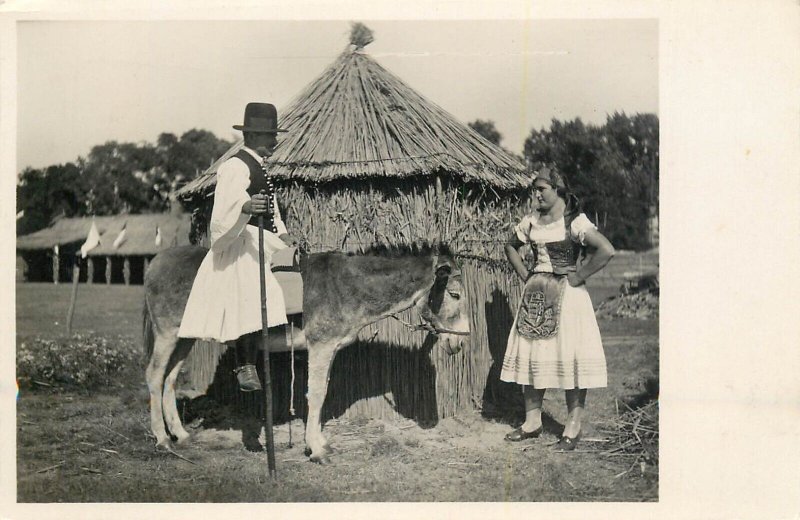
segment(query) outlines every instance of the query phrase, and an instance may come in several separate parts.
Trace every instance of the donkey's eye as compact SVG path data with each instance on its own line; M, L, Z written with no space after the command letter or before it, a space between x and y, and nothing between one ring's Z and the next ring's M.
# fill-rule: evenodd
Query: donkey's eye
M452 298L456 299L460 299L461 295L459 292L453 291L448 291L448 293Z

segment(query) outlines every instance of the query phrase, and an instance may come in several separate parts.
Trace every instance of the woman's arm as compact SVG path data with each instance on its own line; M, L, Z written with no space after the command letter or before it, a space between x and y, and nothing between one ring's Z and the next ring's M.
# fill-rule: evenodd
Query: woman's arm
M568 274L568 282L574 287L581 285L591 276L607 265L611 258L615 255L615 251L612 245L605 236L595 229L589 229L585 231L584 239L584 243L589 249L589 254L587 255L586 260L576 272Z
M519 252L519 248L525 244L517 237L516 233L512 233L508 239L504 247L506 255L511 264L518 275L524 282L529 278L529 272L524 263Z

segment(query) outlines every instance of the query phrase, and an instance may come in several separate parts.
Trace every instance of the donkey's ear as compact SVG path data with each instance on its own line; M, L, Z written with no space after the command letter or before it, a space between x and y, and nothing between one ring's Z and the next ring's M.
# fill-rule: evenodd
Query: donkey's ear
M436 267L436 278L442 278L447 277L451 274L452 270L452 266L448 263L442 263Z

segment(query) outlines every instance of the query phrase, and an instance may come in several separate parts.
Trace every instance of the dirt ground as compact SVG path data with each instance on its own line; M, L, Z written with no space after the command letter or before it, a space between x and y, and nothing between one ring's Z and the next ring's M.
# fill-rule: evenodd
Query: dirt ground
M275 439L278 480L268 479L266 452L257 450L245 433L259 427L230 411L235 420L227 424L207 412L212 403L199 399L181 408L194 437L175 454L156 450L149 429L147 394L140 371L127 373L118 386L91 393L45 388L23 392L17 402L17 494L19 502L338 502L653 501L658 499L658 467L639 463L634 456L608 453L609 443L605 428L614 418L619 401L629 402L642 395L644 379L658 373L658 323L647 321L601 322L609 370L609 388L590 392L583 438L576 452L564 453L554 450L565 416L563 392L549 391L545 402L545 432L540 438L513 445L502 439L522 415L503 416L486 410L467 413L423 427L410 420L334 419L326 422L323 429L334 450L329 467L310 463L304 453L302 419L275 426ZM136 296L119 290L123 299L105 303L109 315L127 316L125 298L136 301ZM18 320L18 335L40 330L43 320L27 315ZM23 302L22 309L34 309Z

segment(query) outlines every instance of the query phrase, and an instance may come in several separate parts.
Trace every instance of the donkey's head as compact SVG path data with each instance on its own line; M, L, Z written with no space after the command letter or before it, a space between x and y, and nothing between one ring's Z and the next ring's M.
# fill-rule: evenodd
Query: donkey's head
M470 327L468 303L460 268L450 255L441 254L434 257L433 269L434 273L434 282L426 298L421 298L418 304L418 312L425 322L426 329L439 337L440 345L450 354L454 354L460 351L465 344L470 333Z

